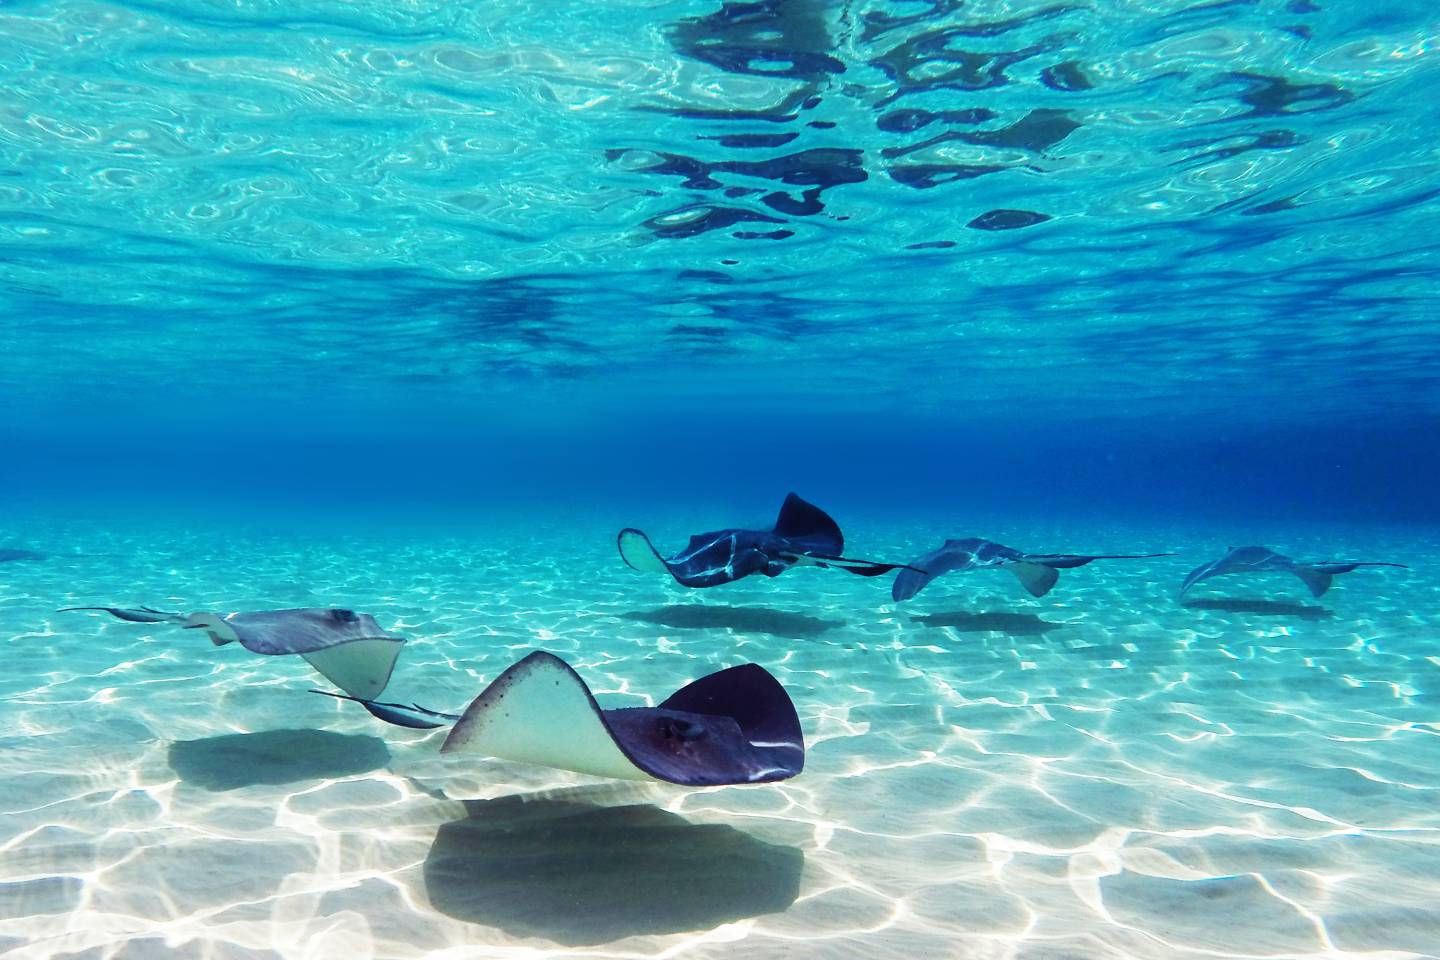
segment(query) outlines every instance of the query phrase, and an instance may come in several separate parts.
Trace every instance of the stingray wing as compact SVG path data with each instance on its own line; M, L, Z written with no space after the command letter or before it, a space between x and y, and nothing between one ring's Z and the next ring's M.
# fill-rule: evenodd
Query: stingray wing
M836 521L825 512L791 492L782 505L772 533L789 542L793 549L800 553L838 558L844 552L844 537Z
M504 759L618 779L643 780L655 779L626 754L611 732L587 685L567 663L551 654L538 650L509 667L468 706L440 749L442 753L473 752Z
M189 629L204 629L217 646L236 641L253 653L269 656L299 655L334 685L357 699L372 700L385 689L405 641L401 638L387 636L371 615L342 608L304 608L283 610L235 613L223 616L211 613L192 614L185 625Z
M986 541L970 540L947 540L942 546L909 563L897 576L892 586L892 600L899 602L912 598L936 577L948 572L969 568L976 562L975 550Z
M687 785L703 785L765 782L794 775L803 764L803 744L798 741L798 719L793 730L765 704L773 705L773 692L752 670L722 671L684 689L660 707L601 710L583 680L563 660L538 650L507 669L471 703L442 746L442 752L466 751L594 775L631 780L662 780ZM752 709L735 706L752 693L761 698ZM797 737L783 742L760 739L772 734ZM675 704L704 708L713 712L683 709ZM798 766L794 753L799 743Z
M803 771L805 756L803 732L793 703L781 684L764 668L752 663L725 669L701 678L685 686L660 704L660 708L707 716L726 717L732 719L749 749L731 754L747 765L746 776L748 783L785 779Z
M645 534L638 529L627 528L619 533L618 544L623 561L632 568L646 572L667 572L678 582L686 587L701 588L728 583L754 572L753 564L736 563L746 546L741 539L753 539L756 535L749 531L729 530L698 534L691 537L685 549L669 558L662 557ZM756 558L747 554L747 561Z
M365 701L378 696L387 684L405 640L386 635L372 616L341 608L311 608L224 614L203 612L186 615L158 611L147 607L132 608L78 607L66 610L101 610L126 621L146 623L167 622L205 631L216 646L235 642L260 655L298 655L304 658L314 669L352 697Z

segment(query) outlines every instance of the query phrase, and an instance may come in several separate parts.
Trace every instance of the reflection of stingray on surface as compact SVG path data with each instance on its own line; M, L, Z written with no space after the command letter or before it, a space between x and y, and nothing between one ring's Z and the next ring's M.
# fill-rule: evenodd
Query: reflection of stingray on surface
M1334 612L1322 606L1282 601L1231 599L1202 599L1185 601L1182 606L1187 609L1283 616L1291 616L1306 620L1318 620L1332 617Z
M382 768L389 762L390 756L384 741L374 736L341 734L323 730L289 729L251 733L233 734L171 743L167 761L182 780L212 791L222 791L260 784L282 784L326 778L352 776Z
M543 938L569 946L593 945L638 935L655 935L709 929L727 922L786 910L797 898L804 857L799 848L766 843L728 825L697 824L648 804L604 808L574 801L505 799L466 802L468 817L441 826L423 867L425 885L432 907L448 916L501 929L510 935Z
M960 632L980 632L997 631L1013 636L1040 636L1064 624L1059 622L1047 621L1034 614L1025 613L995 612L970 613L963 610L912 617L912 621L931 627L951 627Z
M739 632L758 633L793 639L814 639L824 632L844 625L844 621L831 621L799 614L759 607L743 607L702 604L674 604L647 611L631 611L619 614L620 618L675 628L728 628Z

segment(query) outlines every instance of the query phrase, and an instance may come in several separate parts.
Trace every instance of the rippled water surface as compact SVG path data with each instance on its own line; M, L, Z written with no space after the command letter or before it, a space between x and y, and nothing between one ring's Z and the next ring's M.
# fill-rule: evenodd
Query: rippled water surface
M0 6L0 298L12 318L0 342L21 356L4 374L20 400L46 410L157 390L207 390L196 365L261 393L306 385L358 399L393 392L469 406L543 390L581 396L659 388L673 394L762 393L817 403L937 410L1029 395L1038 370L1052 390L1097 412L1195 407L1233 417L1278 410L1328 417L1437 413L1434 372L1437 20L1430 2L1099 0L1092 2L826 2L528 4L524 3L76 2Z

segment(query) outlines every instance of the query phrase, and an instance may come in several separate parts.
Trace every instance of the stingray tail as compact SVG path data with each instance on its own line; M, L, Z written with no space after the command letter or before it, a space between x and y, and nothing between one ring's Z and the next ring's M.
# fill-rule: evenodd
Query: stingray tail
M390 724L415 729L432 729L447 725L427 718L433 718L453 722L459 720L460 716L427 709L416 704L402 704L390 702L382 702L326 691L312 689L310 692L359 703L374 717Z
M105 612L119 619L130 622L145 623L172 622L181 622L185 619L182 614L159 611L145 606L132 608L96 607L81 606L77 607L61 608L58 612L84 611Z
M922 574L927 572L904 564L885 563L837 556L806 554L808 558L814 561L820 566L841 569L856 575L867 577L879 576L897 569L912 570Z

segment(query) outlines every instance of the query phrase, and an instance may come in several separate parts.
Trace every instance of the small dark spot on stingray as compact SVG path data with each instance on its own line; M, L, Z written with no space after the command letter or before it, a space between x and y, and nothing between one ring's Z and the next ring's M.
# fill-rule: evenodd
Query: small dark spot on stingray
M807 99L802 105L800 109L809 110L818 107L822 101L822 97L816 96Z
M939 241L934 241L922 242L908 245L906 249L916 250L929 249L947 249L956 246L955 241L944 240Z
M966 226L970 228L991 231L1017 229L1031 226L1052 219L1049 215L1031 211L1008 209L996 209L983 214L973 219Z

